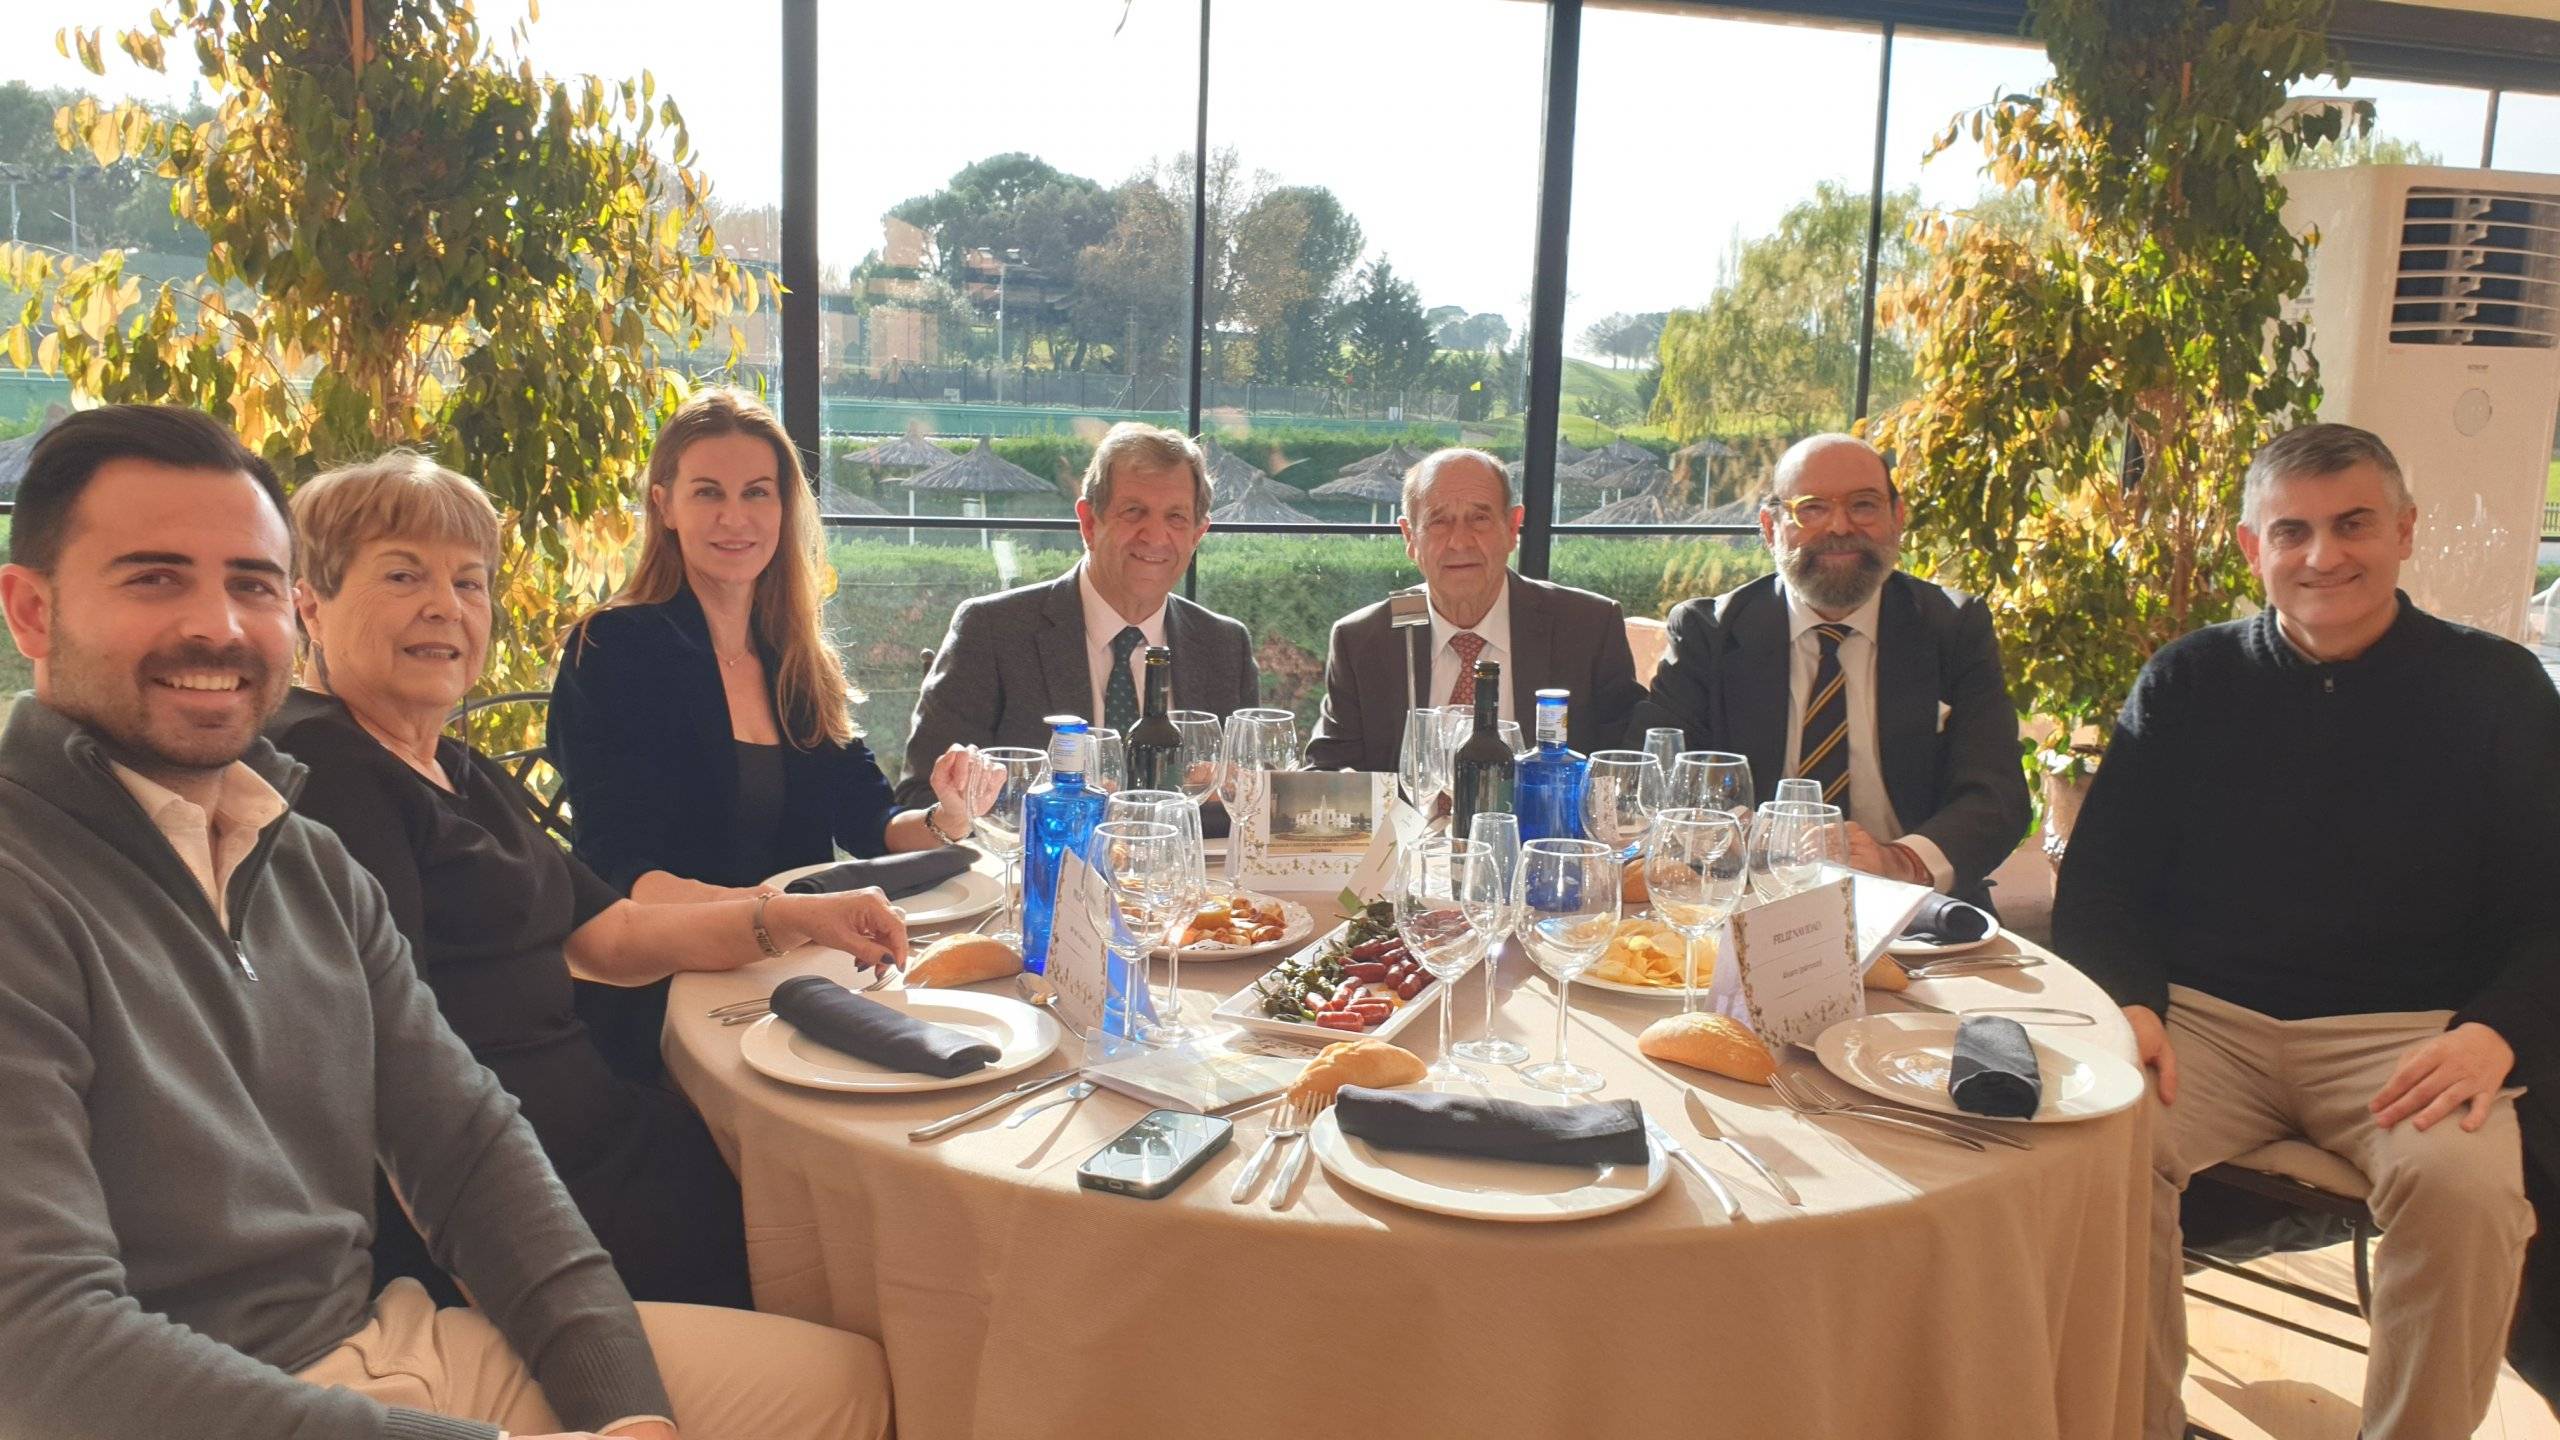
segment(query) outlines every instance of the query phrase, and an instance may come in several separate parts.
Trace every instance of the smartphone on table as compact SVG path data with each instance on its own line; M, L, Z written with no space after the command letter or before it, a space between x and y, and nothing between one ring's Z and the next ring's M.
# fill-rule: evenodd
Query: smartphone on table
M1230 1140L1233 1127L1226 1119L1158 1108L1136 1122L1083 1163L1076 1172L1079 1183L1087 1188L1151 1199L1169 1194Z

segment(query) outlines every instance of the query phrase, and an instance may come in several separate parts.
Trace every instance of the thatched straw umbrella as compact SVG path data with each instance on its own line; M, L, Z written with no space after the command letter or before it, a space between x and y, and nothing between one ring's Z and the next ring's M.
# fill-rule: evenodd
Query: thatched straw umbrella
M1390 471L1382 467L1345 471L1335 479L1308 492L1312 496L1370 501L1372 523L1378 523L1379 506L1400 504L1402 496L1402 471Z
M990 437L982 435L973 449L919 474L883 481L908 489L908 515L916 515L915 498L920 490L982 496L1016 493L1058 494L1055 485L994 453ZM913 544L913 531L909 530L909 541Z
M1209 518L1215 523L1315 524L1317 519L1287 503L1299 493L1269 478L1257 475L1256 479L1240 484L1233 493L1212 511Z
M1240 498L1257 482L1269 482L1266 473L1222 447L1214 438L1202 442L1213 508L1230 504Z

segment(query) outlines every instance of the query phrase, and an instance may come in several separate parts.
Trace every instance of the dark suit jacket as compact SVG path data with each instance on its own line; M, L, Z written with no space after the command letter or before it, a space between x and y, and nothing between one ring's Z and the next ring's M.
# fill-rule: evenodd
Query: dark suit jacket
M548 714L548 753L564 780L577 856L605 880L626 893L640 875L653 869L717 885L748 886L767 878L762 865L776 858L786 867L831 861L838 845L857 857L882 854L884 828L896 810L885 778L864 743L785 746L785 804L772 857L727 854L738 780L732 727L718 663L699 602L686 588L662 604L618 607L599 612L567 640ZM766 674L777 674L776 656L765 654Z
M1876 641L1878 761L1890 800L1907 831L1924 835L1946 853L1959 896L1985 904L1987 875L2012 852L2029 827L2031 809L2020 758L2018 719L2007 692L1990 616L1981 602L1895 571L1884 582ZM1719 596L1685 601L1670 614L1668 648L1640 714L1640 725L1678 725L1690 746L1739 753L1749 758L1760 800L1771 799L1783 770L1790 697L1790 629L1786 600L1774 575ZM1937 718L1941 703L1950 707L1942 729Z
M1534 738L1536 689L1569 689L1568 745L1584 753L1620 745L1631 710L1644 694L1637 684L1622 612L1617 602L1601 595L1514 575L1509 575L1513 714L1525 738ZM1408 702L1408 676L1428 690L1431 626L1391 627L1387 602L1380 601L1339 620L1332 629L1326 671L1326 695L1306 757L1310 768L1396 772ZM1421 695L1413 703L1436 704L1441 697Z
M901 800L916 807L929 802L931 765L952 744L1046 748L1051 735L1043 717L1066 712L1099 724L1102 717L1084 714L1094 703L1079 573L1072 569L1061 578L967 601L958 608L919 694L907 750L907 771L896 792ZM1175 594L1167 598L1164 633L1173 657L1173 706L1224 715L1259 704L1259 679L1246 626Z

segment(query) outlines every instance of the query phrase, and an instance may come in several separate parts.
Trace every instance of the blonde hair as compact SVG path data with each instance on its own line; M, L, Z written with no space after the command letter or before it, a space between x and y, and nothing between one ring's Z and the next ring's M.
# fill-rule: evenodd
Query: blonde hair
M824 743L846 744L855 737L846 676L822 629L820 598L824 558L818 509L795 448L773 413L756 397L735 389L711 387L693 395L660 430L648 464L645 532L640 558L627 583L599 609L666 603L687 585L680 545L661 508L672 495L685 451L697 441L737 434L764 440L773 451L783 513L775 556L755 582L749 625L752 637L780 658L773 681L780 726L786 739L802 750ZM586 644L586 619L572 627L572 644Z
M304 482L290 498L290 518L301 548L301 575L323 599L335 597L357 552L367 543L388 538L442 541L472 546L495 572L501 545L499 516L485 491L477 483L412 450L396 449L371 459L332 469Z
M1186 468L1193 479L1196 520L1205 520L1212 503L1205 458L1199 446L1178 431L1125 420L1111 426L1093 454L1083 476L1080 497L1097 511L1108 509L1115 467L1125 463L1145 468Z

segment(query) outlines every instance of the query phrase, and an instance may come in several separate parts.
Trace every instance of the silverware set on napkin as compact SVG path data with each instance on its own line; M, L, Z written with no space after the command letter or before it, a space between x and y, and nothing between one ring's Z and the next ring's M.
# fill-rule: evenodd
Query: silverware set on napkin
M1986 1141L2021 1150L2033 1149L2031 1142L1999 1130L1979 1126L1936 1113L1846 1098L1831 1090L1809 1067L1789 1065L1782 1061L1771 1078L1772 1089L1794 1111L1803 1117L1836 1116L1859 1119L1928 1136L1978 1152L1983 1150Z
M706 1013L724 1027L750 1023L770 1013L770 996L752 998L714 1007ZM866 972L863 982L845 987L857 994L881 988L895 972L884 966Z

